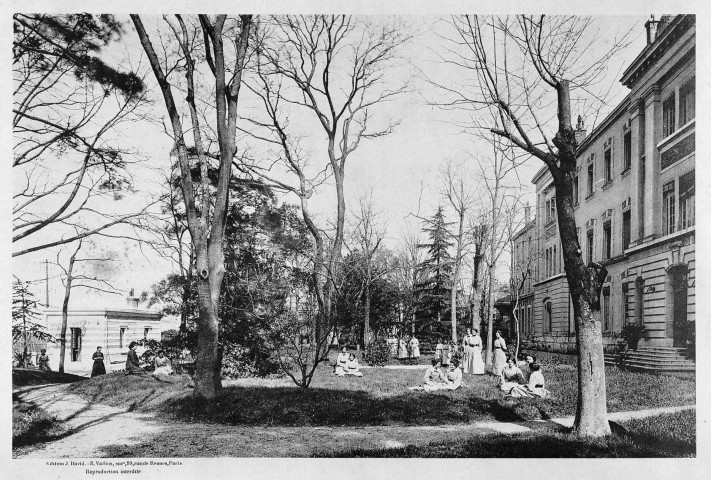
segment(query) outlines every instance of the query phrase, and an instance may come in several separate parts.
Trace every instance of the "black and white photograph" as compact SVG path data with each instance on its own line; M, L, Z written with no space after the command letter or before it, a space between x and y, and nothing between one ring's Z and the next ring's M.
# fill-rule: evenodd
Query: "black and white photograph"
M243 478L364 478L473 478L496 474L542 478L601 475L658 478L704 478L703 411L703 377L697 386L697 279L706 282L697 270L696 203L696 162L696 86L707 96L708 75L696 71L696 26L705 19L697 3L633 2L624 8L548 2L539 6L454 2L454 6L327 2L205 2L55 2L3 2L4 62L2 148L14 160L2 204L4 215L5 315L11 315L6 377L13 401L5 411L7 453L14 478L212 478L234 468ZM605 459L581 468L565 459Z

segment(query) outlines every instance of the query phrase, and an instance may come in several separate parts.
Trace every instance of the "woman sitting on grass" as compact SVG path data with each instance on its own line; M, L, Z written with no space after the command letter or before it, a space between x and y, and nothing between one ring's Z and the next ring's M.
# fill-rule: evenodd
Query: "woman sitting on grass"
M462 386L462 371L459 367L459 360L455 358L451 361L453 369L448 372L445 378L445 382L441 386L440 388L450 390L456 390Z
M346 365L345 372L346 375L352 375L358 377L363 377L363 373L359 371L359 365L358 361L353 353L351 353L348 358Z
M333 375L338 376L344 376L346 373L346 367L349 357L346 346L343 346L340 353L337 356L335 365Z
M410 390L420 390L431 391L439 389L440 385L442 385L443 377L440 367L439 361L436 357L431 360L431 366L426 369L424 376L424 383L421 385L409 387Z
M138 374L144 374L145 372L140 366L138 357L135 351L137 344L135 341L129 344L129 351L128 351L125 369L127 375Z
M154 372L155 375L171 375L173 372L170 361L164 354L164 350L159 350L154 360L155 367Z
M540 369L540 364L534 363L530 365L531 373L528 384L524 386L514 386L509 393L510 397L520 398L524 398L528 397L533 398L546 398L551 393L545 389L545 380Z
M525 382L521 370L517 367L513 358L509 358L506 365L501 372L500 379L500 389L508 394L516 387L520 387L525 384Z

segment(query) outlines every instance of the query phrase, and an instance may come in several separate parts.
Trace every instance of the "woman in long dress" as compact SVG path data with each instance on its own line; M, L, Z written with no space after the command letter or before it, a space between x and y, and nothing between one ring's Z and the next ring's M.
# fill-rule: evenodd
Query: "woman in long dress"
M348 359L349 357L347 352L347 348L343 345L341 352L337 355L336 362L334 370L334 375L341 376L345 375Z
M409 343L411 354L411 356L417 359L420 357L419 342L419 340L413 335Z
M135 350L137 346L137 342L131 342L129 345L129 351L128 351L125 369L127 375L136 374L143 374L146 372L140 367L139 360L137 354Z
M506 364L506 353L507 349L505 341L502 337L500 331L496 331L496 338L494 344L493 374L499 377Z
M350 375L358 377L363 377L362 371L360 373L358 361L355 356L355 355L351 353L346 364L346 368L345 373L346 375Z
M159 350L154 360L154 364L155 368L154 370L154 374L161 375L171 375L173 372L170 361L164 354L163 350Z
M540 364L534 363L530 365L531 370L531 374L527 385L519 386L515 386L507 393L512 397L546 398L549 394L549 392L545 387L545 380L540 369Z
M510 394L514 388L519 388L525 384L522 372L516 365L514 359L510 358L508 361L506 367L502 369L500 376L500 389L508 394Z
M46 349L41 349L40 355L37 357L38 367L40 370L47 371L51 371L51 368L49 366L49 357L46 353Z
M471 332L471 329L467 329L466 334L463 338L462 342L463 348L463 373L469 374L473 373L474 358L473 353L473 336Z
M456 390L462 386L462 371L459 367L459 362L455 357L452 361L453 369L448 372L445 378L445 383L440 388L450 390Z
M483 375L485 372L485 366L482 355L482 340L477 329L474 329L474 334L472 337L472 346L473 368L472 373L475 375Z
M407 343L404 337L399 340L399 347L398 358L400 359L404 359L408 358Z
M99 346L92 356L93 364L91 375L92 378L96 376L105 375L106 371L104 363L104 356L102 352L102 347Z
M438 338L435 350L435 356L434 358L440 362L442 361L443 347L444 349L443 343L441 338Z

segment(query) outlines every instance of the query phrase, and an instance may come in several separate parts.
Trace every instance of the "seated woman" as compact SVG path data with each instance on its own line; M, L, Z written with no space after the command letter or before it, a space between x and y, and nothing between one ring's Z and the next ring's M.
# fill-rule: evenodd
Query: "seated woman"
M146 372L140 367L139 360L138 356L135 350L138 345L136 342L131 342L129 345L129 350L127 354L126 367L125 365L126 375L132 375L136 374L140 375Z
M462 371L459 366L459 360L455 358L451 362L453 369L448 372L445 378L445 383L440 387L443 389L452 390L456 390L462 386Z
M502 369L500 377L500 389L508 394L516 387L522 386L525 382L521 370L516 366L513 358L509 358L505 367Z
M545 387L545 380L541 371L539 363L533 363L530 368L532 372L527 387L528 391L532 393L532 395L536 397L543 398L547 397L550 393Z
M170 361L164 354L164 350L159 350L154 360L155 369L153 373L156 375L172 375L173 371Z
M346 367L349 357L347 351L347 347L343 346L340 353L337 356L335 365L333 375L338 376L344 376L346 373Z
M345 375L351 375L359 377L363 376L362 372L359 371L359 366L358 361L354 354L351 353L348 358L346 365L345 371Z
M424 381L422 385L414 386L408 388L411 390L424 390L428 391L437 390L442 383L442 375L439 364L439 360L436 358L431 358L431 366L426 369L424 376Z

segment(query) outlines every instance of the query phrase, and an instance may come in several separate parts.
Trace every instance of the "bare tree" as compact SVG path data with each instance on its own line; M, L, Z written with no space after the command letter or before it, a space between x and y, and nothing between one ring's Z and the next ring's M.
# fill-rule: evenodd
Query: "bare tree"
M343 244L346 207L344 188L345 172L347 161L363 140L381 137L393 131L394 123L373 127L373 110L404 91L404 86L388 87L384 80L384 74L394 63L397 48L406 40L400 29L392 25L376 26L363 19L344 15L334 16L319 15L315 16L282 16L273 18L271 24L272 30L267 41L260 46L262 56L270 67L270 74L283 77L291 87L282 94L283 103L312 113L326 136L326 149L329 167L333 175L336 192L336 207L335 232L325 260L327 278L332 280L325 282L321 309L322 317L315 329L316 337L326 336L332 324L333 282L340 262Z
M465 175L460 165L458 169L451 161L446 164L443 174L444 186L443 194L456 214L457 232L453 237L455 247L454 268L452 275L451 304L451 339L454 343L458 343L457 332L457 305L458 285L460 280L463 261L465 254L473 239L471 232L468 228L467 215L475 205L476 198L473 184L469 181L465 181Z
M102 268L100 274L92 273L90 268L81 268L78 273L75 269L76 264L86 264L93 263L99 265L112 261L112 255L77 258L80 251L85 241L91 242L91 238L86 240L82 238L76 242L76 247L70 255L66 268L60 260L61 250L57 255L56 263L63 272L62 282L64 286L64 294L62 306L62 321L59 340L60 344L60 357L58 371L63 374L65 362L69 304L72 291L79 288L88 289L113 294L120 294L119 290L112 285L111 281L106 279L106 269Z
M452 61L474 75L479 85L475 91L446 89L455 97L449 105L469 111L473 128L484 138L497 138L521 154L532 156L541 160L551 173L556 192L558 226L577 328L578 366L578 399L574 430L581 436L601 436L611 433L607 418L604 360L600 319L600 291L607 271L599 264L584 265L577 236L573 204L573 182L576 172L578 145L571 118L571 92L576 91L588 97L603 100L594 87L604 73L610 58L626 46L627 38L612 39L610 46L600 55L592 47L599 36L591 19L580 17L525 16L497 18L464 16L453 20L456 38Z
M223 242L229 197L229 184L237 152L236 137L237 111L243 72L247 61L249 40L253 21L251 15L243 15L235 19L222 15L212 18L207 15L200 15L187 21L177 14L174 21L166 19L180 50L164 57L169 64L164 64L156 52L139 15L130 15L161 91L168 115L175 144L173 150L180 167L180 186L185 207L189 232L196 259L198 302L198 347L195 377L195 395L213 399L221 389L221 360L218 348L219 321L218 312L221 287L225 272ZM183 105L189 112L190 123L187 129L192 133L193 143L189 149L184 134L186 129L173 94L173 77L181 71L184 75L187 95ZM215 114L214 136L210 136L204 124L208 117L199 114L198 104L208 104ZM202 77L211 78L214 88L211 100L195 97L207 80ZM209 177L210 159L216 160L217 181L214 191ZM198 178L197 182L192 181L195 168ZM201 62L202 69L196 67L197 60ZM204 54L197 51L198 47L204 48ZM212 151L208 148L214 145L218 151Z
M106 45L123 33L122 25L110 15L93 16L88 14L52 15L18 13L13 16L15 35L13 45L13 133L14 137L13 164L14 189L13 200L13 257L71 242L102 232L115 225L130 222L144 212L113 212L107 207L112 198L118 200L133 183L127 168L139 158L135 153L121 146L119 141L122 124L144 117L143 107L146 103L146 92L142 79L131 71L123 72L104 63L97 55Z

